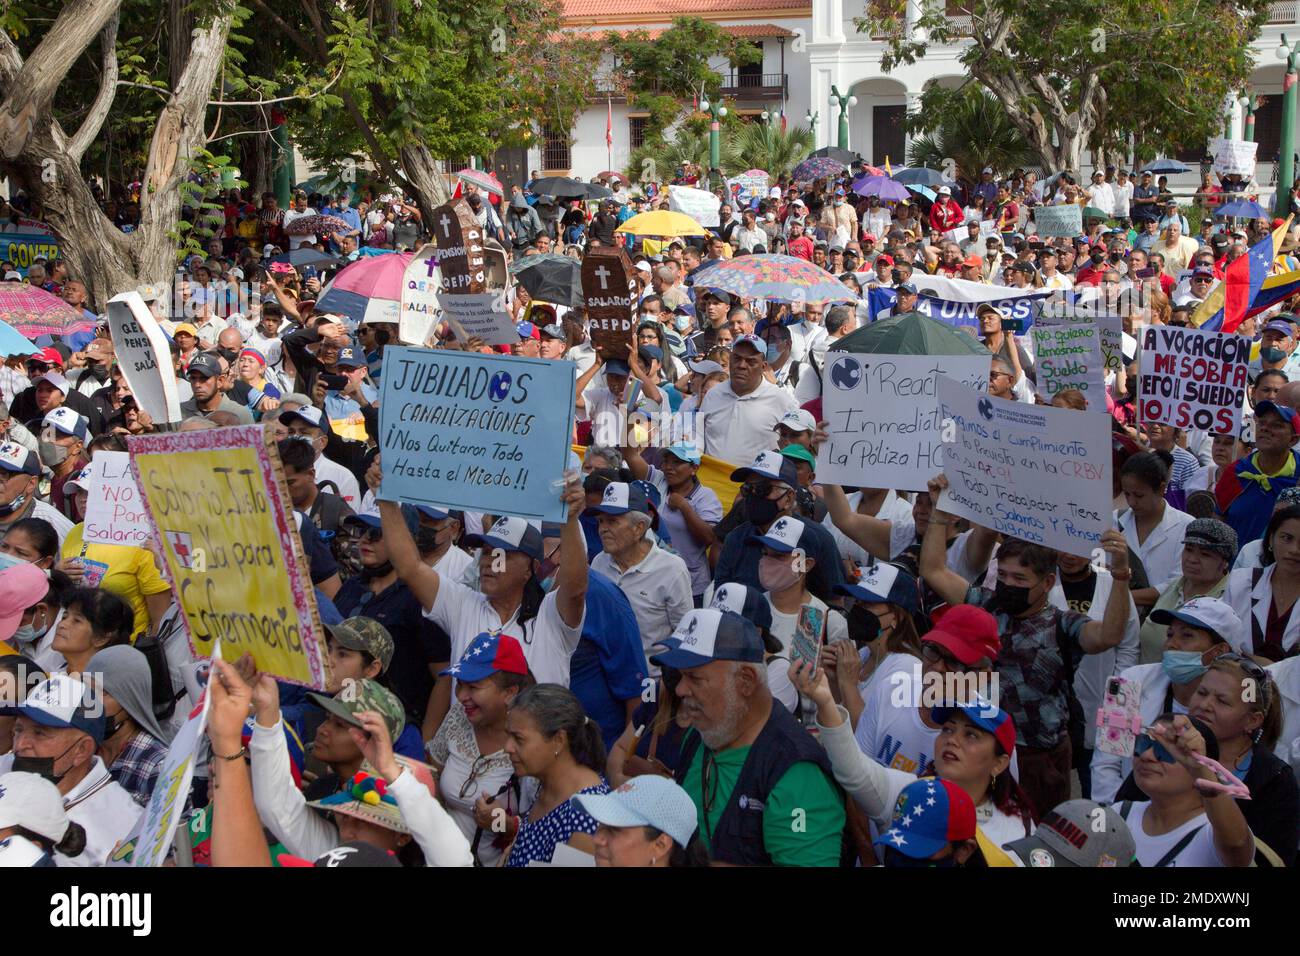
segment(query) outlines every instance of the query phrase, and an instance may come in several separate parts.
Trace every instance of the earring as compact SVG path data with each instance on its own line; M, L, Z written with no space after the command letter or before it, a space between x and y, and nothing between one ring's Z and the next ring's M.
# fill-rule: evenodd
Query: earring
M650 862L650 866L655 866L657 862L657 858L655 857L651 857Z

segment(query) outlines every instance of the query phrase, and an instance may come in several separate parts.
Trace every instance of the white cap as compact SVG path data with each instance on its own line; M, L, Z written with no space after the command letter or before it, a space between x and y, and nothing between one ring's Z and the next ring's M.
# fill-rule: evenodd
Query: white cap
M940 195L951 195L951 191L950 187L946 186L941 186L937 192Z
M68 380L62 375L55 371L51 370L38 377L35 381L38 382L44 381L50 384L67 395L70 390Z
M63 799L56 786L38 774L25 772L11 772L0 777L0 828L20 826L57 844L64 838L69 824L63 805Z
M783 426L794 432L814 432L816 428L816 423L811 413L804 409L797 409L786 413L778 422L776 427Z
M1152 612L1150 619L1156 624L1167 625L1176 619L1195 628L1212 632L1221 640L1235 647L1239 643L1243 629L1241 621L1231 605L1220 599L1209 597L1197 597L1185 602L1176 609L1159 609Z
M779 186L773 186L769 189L768 198L773 199L777 199L781 198L782 192Z

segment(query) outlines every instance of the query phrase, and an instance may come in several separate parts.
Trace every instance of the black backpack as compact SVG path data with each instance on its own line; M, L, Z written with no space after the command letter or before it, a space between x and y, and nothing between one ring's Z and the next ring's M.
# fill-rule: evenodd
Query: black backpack
M173 606L177 613L170 615L165 615L156 634L148 630L135 641L134 646L145 658L150 670L152 690L152 708L155 718L161 723L167 721L173 716L177 703L186 693L184 687L177 693L171 681L170 671L165 652L165 643L182 629L179 609Z

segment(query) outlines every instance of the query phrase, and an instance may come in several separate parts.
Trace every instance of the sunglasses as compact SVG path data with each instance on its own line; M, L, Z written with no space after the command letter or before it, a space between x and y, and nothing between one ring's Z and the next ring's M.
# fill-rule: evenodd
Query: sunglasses
M1177 760L1164 746L1149 735L1144 733L1139 735L1135 738L1134 753L1135 758L1153 749L1155 756L1161 763L1176 764Z
M922 644L922 657L931 664L943 662L949 669L964 673L978 672L979 668L963 663L945 650L930 642Z

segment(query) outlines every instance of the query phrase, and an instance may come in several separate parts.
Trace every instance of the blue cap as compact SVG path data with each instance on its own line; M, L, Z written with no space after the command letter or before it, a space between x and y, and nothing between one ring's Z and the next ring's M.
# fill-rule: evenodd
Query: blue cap
M661 642L669 649L652 657L651 662L662 667L687 670L720 660L762 664L765 658L764 646L756 628L751 622L735 614L709 608L689 610L682 618L671 636Z
M611 374L625 376L630 375L630 367L626 361L619 359L614 359L606 362L602 373L607 375Z
M733 482L741 482L755 476L785 483L793 488L798 486L798 475L796 466L793 460L786 458L776 451L766 451L760 453L751 464L733 471L730 477Z
M952 782L930 777L917 780L903 789L897 799L890 827L873 842L878 846L891 848L912 859L925 859L933 856L951 843L976 838L976 814L973 802L968 794Z
M638 355L644 361L648 359L652 359L661 363L663 360L663 352L657 345L643 345L638 348Z
M641 479L631 481L630 484L641 489L644 492L648 502L657 510L661 505L662 499L661 494L657 486L648 480Z
M359 525L365 528L374 529L382 529L382 521L379 514L350 514L342 519L341 524L345 527L352 525ZM408 530L414 535L419 526L418 512L415 506L408 504L401 504L401 513Z
M917 287L913 283L905 282L895 286L895 292L902 292L915 295L919 294Z
M975 726L993 735L1002 749L1003 754L1013 754L1016 746L1016 732L1014 722L1011 716L985 699L977 697L974 703L930 708L931 720L941 725L956 713L960 712Z
M678 442L664 449L664 453L669 454L682 461L697 465L700 465L702 457L698 447L693 444L684 442Z
M772 623L771 607L764 591L734 582L727 582L715 588L709 607L716 610L734 613L750 621L759 629L770 630Z
M632 512L649 513L648 497L640 482L634 483L612 482L604 487L601 504L585 509L583 516L593 516L597 514L620 515Z
M916 613L919 608L919 589L917 579L910 574L895 565L883 562L877 562L870 565L859 565L855 567L856 576L851 582L838 584L832 588L835 593L846 595L867 603L886 603L895 605L910 613Z
M520 338L539 338L540 334L539 330L532 322L526 321L522 321L516 324L516 330Z
M755 534L750 539L761 545L781 553L790 553L797 550L805 551L808 549L800 547L800 541L806 525L802 519L790 516L784 516L776 519L765 534Z
M525 655L517 639L507 634L482 632L473 639L457 663L439 672L439 676L451 676L463 683L472 683L485 679L495 673L502 672L526 675L528 671Z
M338 366L356 368L366 367L368 363L361 351L353 346L346 346L339 350L338 357L335 364Z
M669 835L678 846L685 848L697 828L698 814L693 800L682 787L670 779L652 774L631 777L615 790L607 794L576 794L575 798L585 811L601 825L619 828L649 826Z
M438 509L431 506L422 506L415 506L418 513L435 521L444 519L450 516L450 512Z
M502 517L497 520L488 533L482 535L474 534L465 536L463 543L469 547L499 548L508 552L519 552L538 560L543 558L541 531L525 519L516 517Z
M1272 413L1277 415L1291 425L1294 432L1297 428L1297 421L1296 410L1288 406L1278 404L1270 400L1265 400L1255 404L1255 416L1257 421L1261 414Z

